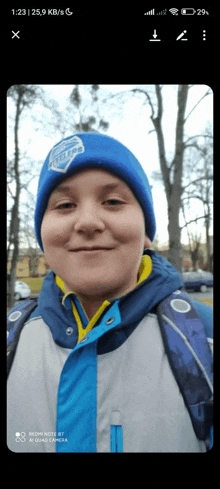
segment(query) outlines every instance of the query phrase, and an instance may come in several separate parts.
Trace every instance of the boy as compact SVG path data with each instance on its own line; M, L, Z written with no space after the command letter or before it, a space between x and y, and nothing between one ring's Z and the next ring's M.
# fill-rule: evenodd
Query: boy
M134 155L119 142L107 136L94 133L83 133L66 138L53 147L45 161L40 175L35 216L35 226L38 242L52 270L44 280L37 306L22 331L8 381L8 446L12 451L33 452L201 452L206 450L205 442L197 438L188 412L166 355L156 312L157 305L173 292L177 296L173 303L177 305L179 290L183 285L180 275L167 261L149 249L155 234L155 219L150 188L146 175ZM206 329L211 331L211 309L198 304L197 309Z

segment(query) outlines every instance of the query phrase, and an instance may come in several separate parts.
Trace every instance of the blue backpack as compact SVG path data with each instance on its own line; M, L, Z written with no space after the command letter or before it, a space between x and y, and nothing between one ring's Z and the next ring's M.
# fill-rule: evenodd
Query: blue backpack
M212 355L202 323L188 295L182 291L177 290L159 303L157 307L157 314L166 353L168 357L170 365L190 416L195 433L198 439L206 442L207 450L211 449L213 444L213 360ZM29 299L20 304L15 306L8 314L8 320L7 324L8 334L7 361L7 374L9 374L22 328L37 305L37 299Z
M187 294L178 290L162 301L157 305L157 313L165 350L172 370L189 413L196 436L200 440L206 441L207 449L212 448L213 442L213 358L204 329L203 325L197 312L192 302Z

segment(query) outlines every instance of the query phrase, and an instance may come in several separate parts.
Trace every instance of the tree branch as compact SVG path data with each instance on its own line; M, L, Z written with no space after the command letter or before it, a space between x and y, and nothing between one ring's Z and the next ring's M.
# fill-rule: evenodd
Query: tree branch
M203 198L202 196L198 195L189 195L180 199L183 201L183 200L196 199L197 199L205 203L207 203Z
M173 180L174 187L180 189L181 185L182 172L183 166L183 159L184 147L183 143L184 131L184 117L187 103L188 91L188 85L179 85L178 87L177 102L178 108L176 124L175 145L175 151L173 161L171 166L175 165L174 166L174 182Z
M156 131L158 144L159 155L161 171L162 172L165 189L166 195L168 201L172 188L170 180L170 170L167 163L165 149L164 136L161 123L163 114L163 102L161 93L161 89L160 85L155 85L156 97L157 95L158 108L157 117L151 117L154 126Z
M185 123L191 114L202 100L208 95L211 94L210 88L199 100L191 110L185 119L184 118L184 123Z
M196 222L201 219L204 219L208 217L208 214L206 214L202 216L189 221L184 225L181 227L180 228L181 230L186 227L190 224L194 222Z
M184 144L189 143L187 142L198 137L202 137L206 138L207 137L213 139L213 136L212 135L204 134L206 135L200 134L199 135L195 135L188 138L184 143Z
M182 186L182 191L185 191L186 188L192 184L194 184L202 180L213 180L213 175L209 176L204 176L199 178L195 180L190 182L190 183L183 187Z
M163 109L162 101L162 97L161 93L162 87L159 86L161 85L155 85L155 89L157 97L158 103L158 109L157 118L161 120L162 119Z
M132 89L131 92L136 93L142 93L147 97L149 104L151 108L151 119L155 118L154 117L154 113L155 114L153 105L150 97L147 91L146 91L142 89L136 88L137 89Z
M184 144L184 149L191 147L193 147L199 151L200 151L202 152L202 148L198 146L196 142L189 144Z

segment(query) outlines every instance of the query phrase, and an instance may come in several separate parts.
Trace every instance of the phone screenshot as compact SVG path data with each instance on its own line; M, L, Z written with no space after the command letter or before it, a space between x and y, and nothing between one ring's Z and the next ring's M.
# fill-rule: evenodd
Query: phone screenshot
M6 403L7 435L5 441L5 453L18 478L20 461L25 465L30 453L34 468L39 455L54 470L54 453L65 453L59 460L70 457L80 463L82 454L120 452L147 455L154 452L160 468L164 468L161 453L169 453L179 467L186 456L193 466L195 453L208 453L201 460L208 470L216 455L213 407L214 199L213 195L214 149L217 145L214 119L219 109L219 7L190 8L151 4L120 7L74 3L58 8L6 8L1 18L2 70L0 93L3 106L6 149L6 264L7 368ZM153 477L159 482L159 471Z

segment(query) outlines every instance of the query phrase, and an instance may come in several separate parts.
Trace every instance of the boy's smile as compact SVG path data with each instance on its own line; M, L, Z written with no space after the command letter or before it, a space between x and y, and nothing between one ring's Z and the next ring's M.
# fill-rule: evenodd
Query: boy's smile
M145 233L144 214L136 198L125 182L114 175L104 170L94 169L85 169L68 178L53 190L50 196L42 222L41 233L46 259L51 268L64 282L67 290L74 291L83 302L92 300L96 301L120 297L134 288L137 282L138 271L144 247L150 247L150 242Z

